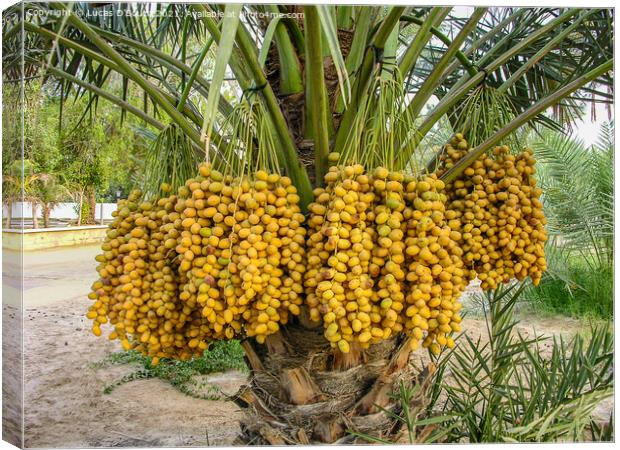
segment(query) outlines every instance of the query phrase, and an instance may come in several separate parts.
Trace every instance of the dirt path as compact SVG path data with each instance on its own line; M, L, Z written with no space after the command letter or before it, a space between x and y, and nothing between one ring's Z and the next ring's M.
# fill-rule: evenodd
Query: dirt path
M237 433L240 413L233 403L221 401L210 401L193 398L184 394L165 382L155 379L139 380L121 385L108 394L102 393L105 387L136 368L130 365L97 367L95 363L102 360L108 353L120 350L116 343L97 338L90 333L89 321L83 316L89 301L86 296L94 275L96 246L79 249L47 251L25 253L24 261L24 285L25 441L26 447L161 446L183 446L230 445ZM244 381L243 375L234 373L221 378L215 374L208 378L214 384L221 384L230 391L231 380L234 388Z
M109 394L103 394L104 388L136 368L130 365L95 368L93 363L102 360L108 352L119 351L116 344L93 336L83 315L85 298L79 297L35 308L27 308L25 316L25 419L26 447L159 446L207 445L207 440L212 445L226 445L231 443L237 432L236 421L239 415L234 404L221 401L205 401L185 395L169 384L157 379L139 380L120 385ZM239 385L244 380L237 375Z
M135 369L132 365L95 367L108 353L120 350L117 343L94 337L84 316L89 301L86 296L94 274L96 247L78 249L32 252L25 255L24 325L25 371L25 445L29 447L202 446L231 444L237 434L240 411L230 402L205 400L189 397L165 382L155 379L134 381L121 385L108 394L102 393L105 387ZM528 317L520 326L525 332L565 333L572 334L580 329L579 321L563 318L548 318ZM209 382L223 386L231 394L245 379L240 373L210 375ZM465 319L464 328L474 336L487 332L484 319ZM4 305L4 313L8 313L8 305Z

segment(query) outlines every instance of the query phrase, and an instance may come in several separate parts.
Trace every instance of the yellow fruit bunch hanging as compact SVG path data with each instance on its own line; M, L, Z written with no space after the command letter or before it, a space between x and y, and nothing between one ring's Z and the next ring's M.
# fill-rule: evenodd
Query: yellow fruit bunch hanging
M374 244L371 229L368 225L367 210L371 208L375 197L369 176L365 175L363 166L356 165L339 168L333 166L325 177L327 185L325 189L319 188L315 190L315 202L309 205L310 215L308 225L310 229L307 245L308 260L305 281L310 318L315 321L323 320L325 327L325 335L333 347L338 347L344 354L350 350L350 343L356 341L366 348L372 336L383 336L384 331L380 324L379 308L372 299L372 282L369 271Z
M189 345L190 336L200 334L200 315L179 301L177 265L161 245L163 237L161 229L167 213L173 209L174 198L157 200L155 204L147 202L138 203L142 195L140 191L133 191L127 200L120 200L102 247L103 253L96 257L100 279L93 284L89 297L94 301L86 316L93 321L93 333L98 336L102 333L100 326L109 322L113 327L109 339L119 339L126 350L135 348L156 358L171 357L186 359L193 355Z
M345 354L353 345L364 348L403 331L412 336L412 346L416 347L423 339L423 345L437 351L440 345L454 346L449 334L459 330L460 321L458 297L467 283L461 257L462 253L457 244L460 235L449 227L444 216L446 197L442 192L444 184L434 176L426 176L417 181L401 172L378 167L369 175L361 164L331 166L325 177L326 187L315 189L315 202L310 205L309 232L307 243L308 262L305 283L309 312L312 320L323 321L326 339Z
M219 172L210 164L202 164L196 177L185 182L175 195L137 204L142 195L138 190L120 202L102 248L105 252L97 257L100 279L93 284L90 296L93 302L86 316L93 321L93 334L101 335L101 325L109 323L114 327L109 338L121 340L124 349L135 349L154 358L155 364L161 357L183 359L202 354L212 340L254 337L260 343L289 321L291 315L298 315L303 302L303 274L305 270L305 230L296 188L288 177L280 176L274 149L258 148L254 154L248 150L231 170L236 149L231 147L225 157L225 166L234 173ZM246 136L253 142L256 122L253 108L243 104L235 121L243 127L239 135ZM170 186L166 185L159 191L168 193Z
M226 176L204 164L200 169L203 181L189 180L179 198L177 206L180 233L174 247L180 261L179 272L181 283L179 295L183 301L195 303L200 307L209 329L211 339L231 339L236 336L247 335L263 342L266 336L279 331L279 324L286 324L290 314L296 315L300 313L304 252L305 230L302 225L304 218L299 209L299 197L289 178L261 170L251 176L237 177Z
M460 244L464 252L463 259L470 279L479 278L483 289L495 289L500 283L506 283L514 278L521 280L529 276L537 286L546 267L544 248L547 237L545 227L546 221L539 198L542 193L535 180L535 161L531 150L526 150L516 155L510 153L508 147L495 147L491 155L483 155L475 161L455 180L447 185L449 219L455 228L460 228L462 232ZM467 142L461 134L457 134L445 148L440 164L439 174L452 166L469 151Z
M109 338L121 340L124 348L134 348L155 358L168 357L186 359L202 353L213 340L249 336L263 342L265 337L278 331L281 324L286 324L290 314L298 315L302 304L305 230L297 193L289 178L259 170L251 177L226 177L206 164L200 167L200 176L185 183L175 195L157 200L154 204L144 202L138 205L140 192L133 192L127 201L121 200L103 247L104 253L97 258L100 277L89 296L94 301L86 316L94 321L93 333L101 335L101 325L109 322L114 328Z
M460 330L461 317L459 313L461 306L459 299L468 282L462 259L463 252L459 245L460 230L451 228L446 217L450 213L446 208L445 184L434 173L409 182L406 187L406 208L404 214L407 221L405 247L407 268L406 329L414 338L412 345L415 349L419 341L423 338L423 346L430 348L433 353L438 353L440 348L446 346L452 348L454 344L451 334Z

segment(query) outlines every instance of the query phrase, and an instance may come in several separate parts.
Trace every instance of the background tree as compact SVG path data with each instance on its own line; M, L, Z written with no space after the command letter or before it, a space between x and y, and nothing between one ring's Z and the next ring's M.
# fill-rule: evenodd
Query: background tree
M6 192L4 200L10 211L14 202L21 201L30 204L31 209L32 227L38 229L38 217L37 213L40 200L40 194L39 187L49 176L48 174L37 172L34 164L29 160L14 161L3 176L3 191ZM9 212L7 225L10 229L11 219L11 213Z
M144 147L153 137L148 128L143 126L133 117L123 117L120 110L107 101L100 102L96 109L88 110L92 100L88 93L68 102L60 101L59 85L48 83L43 86L32 80L24 90L24 157L31 162L36 173L46 174L45 183L41 181L37 185L43 198L47 199L40 210L44 217L51 212L43 206L47 203L51 208L58 202L76 200L90 189L86 213L90 213L90 223L94 223L94 210L89 203L99 201L117 201L117 192L126 197L131 187L142 175L138 167L144 164ZM19 116L21 98L14 83L5 83L6 94L4 101L6 118L3 122L3 160L4 176L15 176L14 164L21 159L22 145ZM4 203L20 201L20 192L12 192L9 187L5 192ZM133 92L127 93L137 104L140 100Z
M36 183L36 196L38 204L41 206L42 214L45 228L50 228L50 215L53 209L61 202L67 199L70 193L68 189L59 181L59 177L51 174L43 174L38 179Z
M3 186L3 206L7 207L6 224L6 228L12 228L12 220L13 204L23 200L22 182L23 178L22 171L22 165L21 161L13 161L8 169L3 163L3 176L2 180Z

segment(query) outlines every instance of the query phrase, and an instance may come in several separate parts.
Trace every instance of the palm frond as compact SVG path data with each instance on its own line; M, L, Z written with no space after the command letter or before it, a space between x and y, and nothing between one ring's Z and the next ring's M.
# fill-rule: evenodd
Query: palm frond
M613 13L609 10L593 10L585 17L573 17L551 32L542 35L522 48L495 70L485 73L484 84L497 88L518 73L519 77L506 92L514 105L516 114L523 112L527 107L586 72L587 68L612 58L613 32L608 25ZM478 24L463 52L477 67L482 68L499 56L518 46L522 41L565 11L546 8L491 8ZM556 107L554 119L540 113L533 121L558 130L562 125L571 125L582 116L582 107L587 96L602 101L609 101L610 75L604 75L597 82L573 94ZM432 40L423 53L419 63L408 75L407 82L411 92L417 92L445 52L445 47ZM465 68L457 62L449 67L441 85L436 92L438 98L442 98L469 76ZM545 53L523 74L519 74L524 64L568 27L572 27L569 35L551 50ZM456 31L465 24L465 19L451 14L445 21L446 27ZM515 15L519 20L506 20ZM492 38L484 38L492 32Z
M541 335L525 338L517 332L514 307L523 291L523 285L514 285L486 294L488 330L488 341L467 336L458 340L457 347L446 354L439 360L435 383L439 385L427 410L428 417L450 415L451 419L445 426L451 425L446 442L505 442L584 441L591 435L594 408L613 394L613 331L609 325L595 326L588 330L588 338L578 335L569 341L559 337L550 338ZM546 341L551 353L543 353L541 344Z
M532 145L541 165L538 177L544 192L542 199L549 218L549 228L551 232L561 236L567 248L581 252L589 259L593 259L601 263L612 256L613 242L613 144L610 140L611 124L601 131L600 143L601 147L586 148L582 141L571 136L548 132L542 134Z

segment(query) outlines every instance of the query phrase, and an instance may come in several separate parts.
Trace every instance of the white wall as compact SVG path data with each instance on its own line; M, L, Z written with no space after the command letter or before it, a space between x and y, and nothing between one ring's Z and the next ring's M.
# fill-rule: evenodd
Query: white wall
M55 207L53 208L50 214L50 218L55 219L72 219L77 220L77 214L75 208L77 208L76 203L60 203ZM30 203L17 202L13 204L12 211L12 217L16 219L24 217L28 219L32 217L32 209ZM100 221L102 212L104 220L113 218L111 214L116 208L116 203L97 203L95 214L95 219ZM6 205L3 208L3 217L6 218L8 213L8 209ZM38 217L42 217L41 207L37 205L37 213Z

